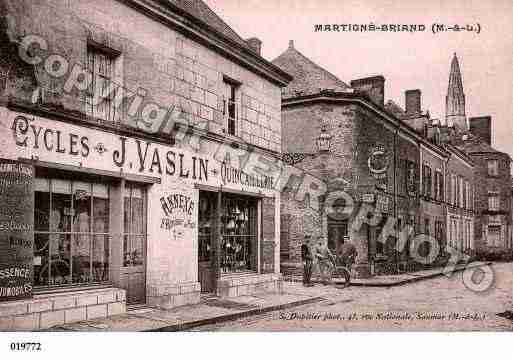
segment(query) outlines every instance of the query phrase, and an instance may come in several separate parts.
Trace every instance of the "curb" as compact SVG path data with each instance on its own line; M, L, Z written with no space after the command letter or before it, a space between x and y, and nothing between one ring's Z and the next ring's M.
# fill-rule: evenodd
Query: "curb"
M443 271L439 272L425 275L401 280L394 282L385 283L375 282L365 283L351 282L349 286L362 287L390 287L399 286L433 278L444 275ZM467 266L462 267L454 269L453 273L461 272L468 268L480 267L487 265L493 265L493 262L486 262L477 265ZM301 279L294 279L284 278L283 281L294 282L301 282ZM323 284L318 281L312 281L314 283ZM336 285L336 283L333 284Z
M149 330L143 330L143 332L168 332L185 331L196 327L230 321L274 311L286 309L293 307L319 302L325 298L319 297L314 297L298 301L283 304L260 308L258 308L246 311L228 314L216 317L207 318L194 321L171 325Z

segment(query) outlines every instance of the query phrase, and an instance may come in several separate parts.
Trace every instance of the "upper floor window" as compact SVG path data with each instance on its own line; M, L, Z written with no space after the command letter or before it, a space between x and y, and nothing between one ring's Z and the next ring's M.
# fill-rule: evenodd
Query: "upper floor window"
M468 182L466 181L464 181L463 186L463 196L462 207L466 209L468 208Z
M438 201L443 201L443 177L441 171L437 170L435 172L435 199Z
M462 177L458 177L458 207L463 207L464 205L464 192L463 179Z
M491 211L498 211L500 208L500 200L499 193L495 192L489 192L488 195L488 209Z
M237 104L238 94L240 86L240 83L236 81L226 77L224 77L223 82L224 89L223 90L223 115L225 119L226 123L226 130L228 134L233 135L238 135L238 108Z
M498 160L488 160L488 175L491 176L497 176L499 175Z
M92 75L92 80L86 95L86 115L106 121L114 121L116 117L116 113L114 105L114 93L115 63L116 55L112 52L91 45L87 47L87 67Z
M425 197L430 198L432 197L432 191L431 193L432 183L432 175L430 166L424 165L423 176L423 193Z

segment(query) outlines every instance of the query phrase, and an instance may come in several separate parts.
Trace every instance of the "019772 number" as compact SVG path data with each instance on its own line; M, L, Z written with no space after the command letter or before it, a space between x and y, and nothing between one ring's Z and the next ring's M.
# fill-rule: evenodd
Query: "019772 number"
M11 351L41 351L41 343L31 342L11 342L10 347Z

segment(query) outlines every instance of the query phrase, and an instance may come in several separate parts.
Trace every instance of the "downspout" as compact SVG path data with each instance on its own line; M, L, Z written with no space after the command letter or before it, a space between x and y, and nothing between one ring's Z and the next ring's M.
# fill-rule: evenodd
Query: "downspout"
M396 181L397 173L397 137L399 129L399 125L398 125L395 132L394 139L394 217L397 228L397 190L398 190ZM397 246L397 242L399 239L397 232L398 231L402 230L399 228L400 229L396 229L396 247L394 251L394 255L395 269L396 273L398 273L398 263Z

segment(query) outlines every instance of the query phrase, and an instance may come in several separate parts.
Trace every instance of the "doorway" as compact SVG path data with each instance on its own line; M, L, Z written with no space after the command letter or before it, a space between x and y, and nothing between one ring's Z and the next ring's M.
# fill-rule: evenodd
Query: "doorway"
M215 274L213 262L213 254L214 236L216 232L217 202L218 192L199 191L199 198L198 231L198 275L202 293L210 293L214 291L214 278Z
M146 301L146 247L147 237L146 211L147 205L145 188L131 183L127 183L124 189L124 231L122 241L122 264L120 276L121 281L121 285L126 291L127 304L144 304Z
M340 221L328 219L328 247L332 253L336 253L340 247L344 242L344 237L348 235L347 221Z

